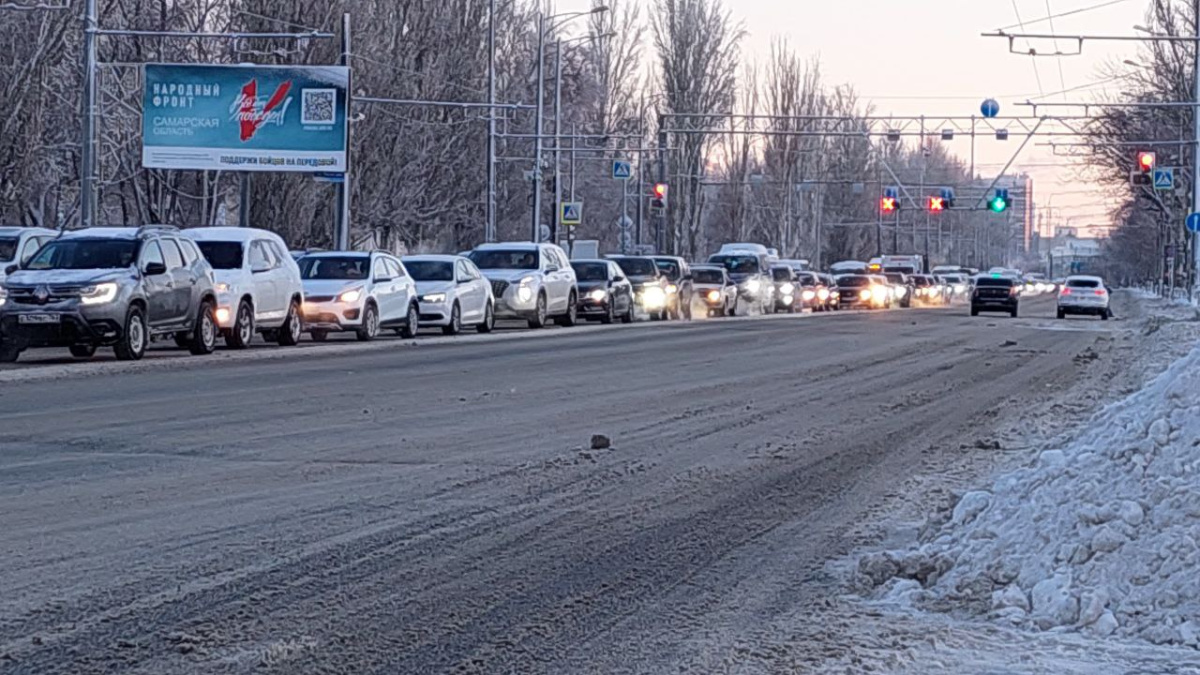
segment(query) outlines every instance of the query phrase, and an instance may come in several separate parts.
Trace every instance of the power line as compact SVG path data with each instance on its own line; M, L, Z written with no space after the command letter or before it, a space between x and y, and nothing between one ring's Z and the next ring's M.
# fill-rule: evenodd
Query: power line
M1041 96L1044 97L1044 90L1040 76L1036 58L1031 49L1031 61L1039 90ZM1021 18L1018 6L1016 0L1011 0L1014 11L1017 18L1018 25L1023 33L1025 31L1024 24Z
M1026 22L1030 25L1045 22L1057 18L1075 15L1119 4L1130 1L1128 0L1111 0L1098 4L1067 11L1055 15L1044 17ZM997 29L999 31L1006 31L1015 28L1020 28L1024 30L1023 24L1016 24Z
M1062 59L1057 59L1057 64L1061 87L1065 90L1066 88ZM1045 0L1045 3L1048 15L1050 15L1049 19L1049 24L1051 33L1055 33L1056 31L1054 24L1050 2L1050 0ZM1057 38L1054 39L1054 47L1056 52L1061 52Z

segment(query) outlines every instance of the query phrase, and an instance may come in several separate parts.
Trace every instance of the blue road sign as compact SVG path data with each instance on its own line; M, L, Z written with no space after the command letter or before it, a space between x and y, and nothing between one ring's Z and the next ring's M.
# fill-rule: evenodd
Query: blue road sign
M1175 185L1173 168L1155 168L1153 175L1153 186L1155 190L1173 190Z
M995 99L989 98L982 102L980 109L982 114L986 118L994 118L998 115L1000 108L1000 104Z
M632 167L630 161L614 160L612 166L612 177L616 180L627 180L632 178Z
M566 202L562 204L560 216L560 223L564 225L580 225L582 221L583 202Z
M1191 213L1186 220L1186 226L1189 231L1193 233L1200 233L1200 213Z

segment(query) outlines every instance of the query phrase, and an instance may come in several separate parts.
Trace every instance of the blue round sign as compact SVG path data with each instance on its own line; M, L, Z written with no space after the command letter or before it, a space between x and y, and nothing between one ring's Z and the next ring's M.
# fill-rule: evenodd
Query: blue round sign
M993 118L997 116L1000 109L1000 104L994 99L990 98L983 101L980 108L982 115L986 118Z
M1193 233L1197 233L1200 232L1200 213L1191 213L1186 220L1186 226L1189 231Z

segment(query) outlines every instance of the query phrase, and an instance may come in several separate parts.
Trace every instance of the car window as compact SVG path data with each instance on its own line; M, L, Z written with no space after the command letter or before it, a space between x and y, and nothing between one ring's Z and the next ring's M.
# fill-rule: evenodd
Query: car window
M376 258L373 263L372 268L372 277L377 280L381 278L386 278L390 276L383 258Z
M290 256L286 249L279 242L272 240L263 240L273 258L276 260L276 266L282 265Z
M406 276L404 268L398 261L391 259L385 259L385 263L388 271L388 276L397 279L402 278Z
M192 242L187 239L180 239L175 241L178 245L183 256L184 264L190 267L197 261L199 255Z
M617 281L624 281L624 275L620 267L614 263L608 263L609 267L609 271L611 278Z
M770 271L774 281L789 281L792 277L791 270L787 268L775 268Z
M274 267L272 258L261 240L256 240L251 242L250 251L250 264L252 270L269 270Z
M724 275L722 271L709 269L699 269L693 271L693 277L695 282L701 284L724 284Z
M976 280L976 286L981 287L1011 288L1015 282L1011 279L999 277L984 277Z
M330 256L318 256L303 257L299 262L302 279L311 280L359 280L367 278L367 274L370 264L369 259L364 255Z
M480 280L482 276L479 270L472 262L468 260L464 260L463 263L464 266L467 270L472 280Z
M1068 279L1067 286L1071 288L1087 288L1092 289L1099 288L1103 285L1098 280L1088 279Z
M594 262L581 262L577 261L572 263L578 281L583 282L589 282L606 281L610 272L610 268L606 263Z
M471 259L480 269L502 269L535 270L539 269L539 252L534 250L476 250L469 254Z
M165 264L164 258L158 243L154 241L148 241L143 247L141 259L141 263L143 270L149 263L158 263Z
M170 270L175 270L183 267L183 261L182 254L174 240L167 238L158 240L161 245L167 267Z
M23 248L18 262L24 263L31 259L40 247L42 240L36 237L30 237L27 241ZM11 258L0 258L6 260Z

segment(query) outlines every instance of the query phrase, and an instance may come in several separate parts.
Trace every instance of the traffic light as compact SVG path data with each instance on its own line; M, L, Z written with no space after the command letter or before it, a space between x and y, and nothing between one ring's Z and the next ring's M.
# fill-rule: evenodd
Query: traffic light
M657 210L665 210L667 205L667 200L669 188L667 183L656 183L653 188L651 207Z
M880 200L880 208L882 213L894 213L899 211L901 204L897 188L893 187L885 187L883 195Z
M988 208L995 213L1002 213L1009 207L1010 203L1008 189L996 189L995 194L988 202Z
M928 196L928 210L931 212L941 212L946 210L945 198L941 196Z
M1156 155L1154 152L1144 151L1138 153L1137 162L1139 171L1146 174L1152 173L1156 165Z

